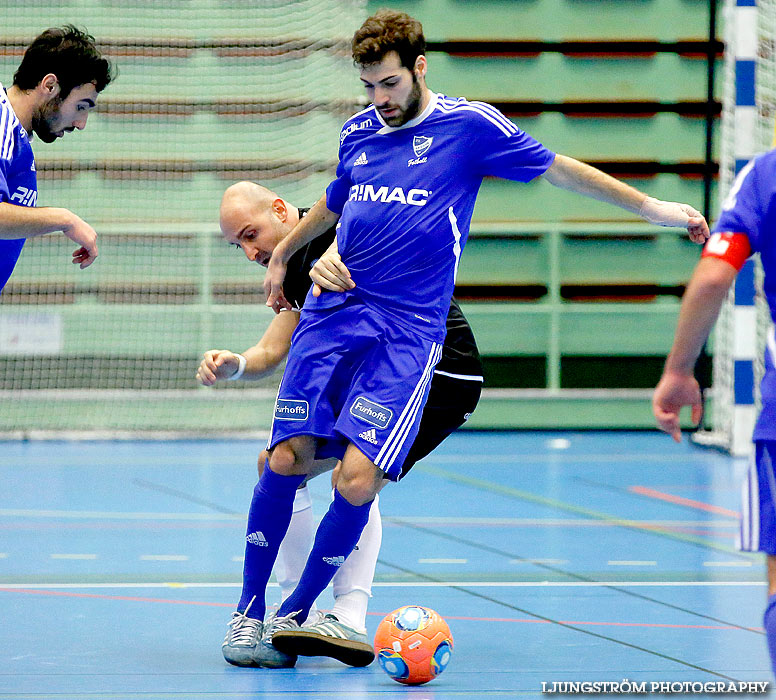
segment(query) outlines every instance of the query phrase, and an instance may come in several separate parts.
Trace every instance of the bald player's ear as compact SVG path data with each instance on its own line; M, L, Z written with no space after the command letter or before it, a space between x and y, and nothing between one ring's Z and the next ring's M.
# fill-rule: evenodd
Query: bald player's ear
M271 207L273 212L278 217L281 222L285 223L288 217L288 209L284 201L280 198L276 198L272 203Z

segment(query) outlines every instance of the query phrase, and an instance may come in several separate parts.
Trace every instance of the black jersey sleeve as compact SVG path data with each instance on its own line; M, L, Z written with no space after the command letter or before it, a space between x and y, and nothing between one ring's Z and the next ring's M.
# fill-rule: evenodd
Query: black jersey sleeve
M312 283L309 275L309 271L318 259L330 246L336 235L335 229L331 228L330 230L317 237L293 255L289 260L287 267L286 277L283 284L284 295L297 311L301 310ZM307 210L300 209L300 214L305 214Z

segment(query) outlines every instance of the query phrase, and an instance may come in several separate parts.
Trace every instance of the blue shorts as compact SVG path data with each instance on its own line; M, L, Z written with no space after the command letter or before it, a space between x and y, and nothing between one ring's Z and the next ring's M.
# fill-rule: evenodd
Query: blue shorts
M755 452L752 457L742 487L742 504L739 543L739 548L744 551L759 551L776 556L776 478L774 474L774 457L776 453L776 441L758 440L755 444Z
M392 480L398 480L405 459L415 439L433 375L434 367L441 357L442 344L422 338L387 320L362 302L353 299L333 309L303 310L293 337L275 408L268 448L294 436L311 435L317 438L316 458L342 457L348 443L352 443Z

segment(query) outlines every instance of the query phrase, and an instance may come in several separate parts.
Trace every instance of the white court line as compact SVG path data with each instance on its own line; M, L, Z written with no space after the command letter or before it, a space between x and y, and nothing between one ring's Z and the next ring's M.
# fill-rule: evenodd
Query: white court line
M426 457L417 465L422 470L424 464L459 464L463 461L474 459L501 464L552 461L556 461L560 458L578 463L601 462L610 463L635 462L658 463L662 462L669 463L682 462L690 464L697 464L703 462L700 457L694 459L686 454L650 453L637 454L629 453L616 453L598 454L594 453L576 454L565 453L561 455L556 451L551 451L536 453L492 453L484 454L480 452L470 453L464 450L458 450L456 455L433 454Z
M463 517L459 518L449 517L423 516L410 518L398 516L387 516L382 519L383 523L445 525L490 525L519 526L523 525L538 526L609 527L625 523L629 525L647 527L706 527L739 528L736 519L713 520L619 520L615 522L599 521L589 519L555 518L513 518Z
M213 522L217 521L240 522L247 520L247 515L185 512L134 512L100 511L38 510L28 509L0 509L0 517L29 518L124 520L164 520ZM460 525L472 526L481 525L519 525L538 526L610 527L618 523L581 519L549 518L545 519L529 518L496 518L482 517L460 518L427 516L409 518L385 516L382 522L399 524ZM627 520L628 524L638 526L668 527L673 526L738 528L737 522L731 518L726 520Z
M245 557L243 556L245 555L241 555L239 556L233 556L231 559L231 561L236 562L244 562Z
M703 565L707 567L752 567L752 561L737 561L709 561L703 562Z
M147 555L142 555L138 558L143 561L188 561L190 557L186 555L155 555L145 554Z
M606 581L596 582L574 581L552 582L548 581L534 582L511 582L499 581L493 582L441 581L437 582L419 581L394 581L390 582L374 582L372 587L391 588L417 587L441 588L448 587L481 588L535 588L562 587L581 588L614 587L624 588L631 587L675 587L679 588L706 587L766 587L766 581L617 581ZM242 588L242 582L192 583L165 582L68 583L53 582L49 583L0 583L0 589L123 589L135 588L144 589L173 589L190 588L221 589ZM271 582L268 587L279 588L277 583Z
M421 558L416 561L421 564L465 564L469 561L467 559L453 558Z
M88 554L66 553L57 553L49 555L52 559L67 560L96 560L99 556L96 554Z
M23 517L46 518L81 519L93 519L148 520L182 520L205 521L242 521L247 519L247 515L237 515L210 513L152 512L81 511L57 510L7 509L0 509L0 517Z
M656 566L658 562L654 561L625 560L611 560L606 563L610 566Z

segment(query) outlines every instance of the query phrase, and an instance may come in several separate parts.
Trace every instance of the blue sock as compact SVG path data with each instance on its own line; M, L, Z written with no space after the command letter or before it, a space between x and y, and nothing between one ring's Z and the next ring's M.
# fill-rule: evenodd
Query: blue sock
M295 491L305 478L301 475L287 476L274 473L266 462L264 471L254 490L248 518L244 564L242 593L237 609L242 612L251 604L247 617L263 620L266 609L265 596L266 586L282 540L288 528L292 515Z
M313 603L329 583L338 569L355 547L368 520L371 502L358 506L351 505L335 488L334 499L318 528L313 546L300 580L295 590L283 603L278 611L278 616L286 615L293 612L301 611L296 619L300 621L305 620Z
M768 603L764 615L764 625L767 639L772 668L776 675L776 593L768 598Z

